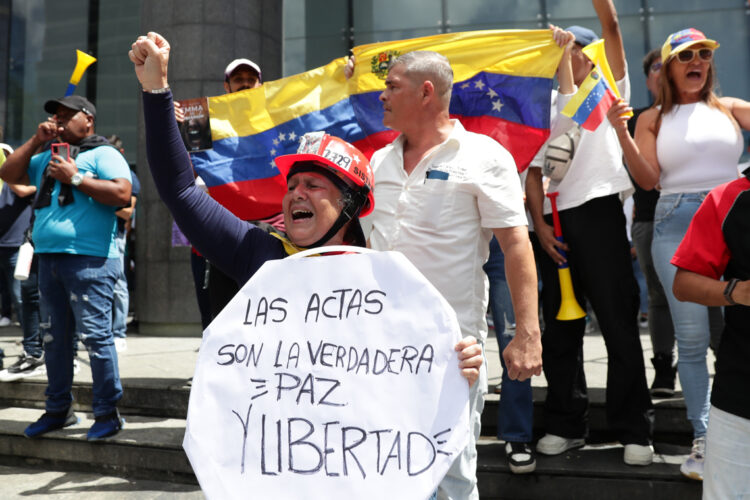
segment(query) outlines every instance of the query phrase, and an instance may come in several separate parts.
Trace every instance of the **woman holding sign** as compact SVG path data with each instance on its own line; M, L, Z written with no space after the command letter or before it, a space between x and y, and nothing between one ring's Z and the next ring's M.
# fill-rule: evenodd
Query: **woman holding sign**
M148 159L156 186L180 228L199 251L240 284L244 284L267 260L280 259L306 248L336 245L366 246L366 242L358 218L372 211L374 200L372 189L373 175L367 158L357 149L343 140L321 132L309 133L304 136L297 154L278 157L275 162L287 179L288 190L281 202L287 234L271 232L239 219L195 186L190 160L181 140L174 115L172 95L168 85L167 74L170 45L161 35L152 32L135 40L129 55L143 89L143 97ZM462 375L472 384L476 381L483 358L481 350L474 338L466 338L456 345Z
M681 467L682 474L693 479L702 479L709 406L709 379L706 356L710 336L708 310L705 306L678 301L672 292L672 284L677 270L670 262L696 211L709 191L719 185L738 178L737 164L743 149L743 141L739 128L750 129L750 103L736 98L719 98L712 92L715 84L714 51L720 45L692 27L669 35L661 50L662 63L659 94L655 106L641 114L636 124L635 139L630 137L627 127L628 116L623 115L630 109L621 99L610 110L607 116L616 129L631 175L647 191L659 185L661 192L655 214L652 250L654 265L665 290L673 320L679 355L678 370L687 408L688 417L694 429L693 451Z

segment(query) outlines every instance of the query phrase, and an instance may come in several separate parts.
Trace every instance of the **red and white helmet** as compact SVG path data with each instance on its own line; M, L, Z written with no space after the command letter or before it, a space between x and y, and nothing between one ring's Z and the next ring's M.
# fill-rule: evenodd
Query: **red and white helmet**
M372 189L374 182L374 177L369 161L363 153L349 143L338 137L320 131L303 134L297 153L293 154L280 156L275 159L276 164L283 175L288 178L293 171L296 164L312 162L330 171L341 179L345 180L354 192L359 194L359 216L363 217L371 213L374 207L374 197Z

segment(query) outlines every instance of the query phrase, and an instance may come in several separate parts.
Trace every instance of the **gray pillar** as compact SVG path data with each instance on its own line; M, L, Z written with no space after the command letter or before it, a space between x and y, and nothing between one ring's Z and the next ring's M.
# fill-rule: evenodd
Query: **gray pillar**
M147 0L142 3L141 25L143 33L154 30L165 36L171 45L169 82L176 99L223 94L223 70L230 60L244 56L260 64L265 80L277 79L281 76L282 2L275 0ZM139 115L138 163L142 188L139 204L136 245L137 307L140 333L171 336L200 335L200 321L190 267L190 248L171 248L172 217L159 198L147 167L142 109Z

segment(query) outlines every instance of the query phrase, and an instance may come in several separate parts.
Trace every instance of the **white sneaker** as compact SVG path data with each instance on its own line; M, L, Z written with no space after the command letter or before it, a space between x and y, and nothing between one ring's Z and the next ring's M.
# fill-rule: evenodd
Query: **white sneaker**
M546 434L537 442L536 450L540 453L547 455L557 455L571 449L581 447L585 445L585 439L581 438L573 438L571 439L551 434Z
M703 479L705 448L705 437L700 437L695 439L694 438L692 449L690 454L684 463L680 466L680 472L685 476L691 479L702 481Z
M0 317L0 327L6 327L10 325L11 325L12 322L10 318L6 317L2 316L4 317Z
M624 447L624 463L628 465L643 466L650 465L653 461L653 457L654 451L653 446L649 445L627 444Z
M42 375L46 373L46 369L44 361L43 355L38 358L29 355L23 350L21 354L16 362L6 370L0 371L0 381L5 382L10 382L33 376Z
M127 345L126 338L122 337L115 337L114 341L115 347L117 352L125 352L127 349Z

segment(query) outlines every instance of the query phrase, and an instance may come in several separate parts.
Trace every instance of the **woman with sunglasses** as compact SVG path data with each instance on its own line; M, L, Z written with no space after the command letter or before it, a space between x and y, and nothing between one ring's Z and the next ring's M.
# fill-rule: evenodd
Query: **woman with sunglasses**
M626 112L631 108L620 100L609 110L608 117L616 130L632 177L644 190L658 187L661 191L655 214L652 253L655 268L667 295L678 347L678 371L687 409L687 415L693 427L694 438L692 452L681 467L681 472L689 478L702 480L710 392L706 356L710 336L707 307L698 304L678 301L671 290L677 268L670 262L694 214L709 191L716 186L738 178L737 166L744 144L739 128L750 129L750 103L740 99L716 96L713 90L715 84L714 51L720 45L692 27L670 35L662 47L662 63L659 93L654 107L642 113L637 121L634 140L628 133Z

